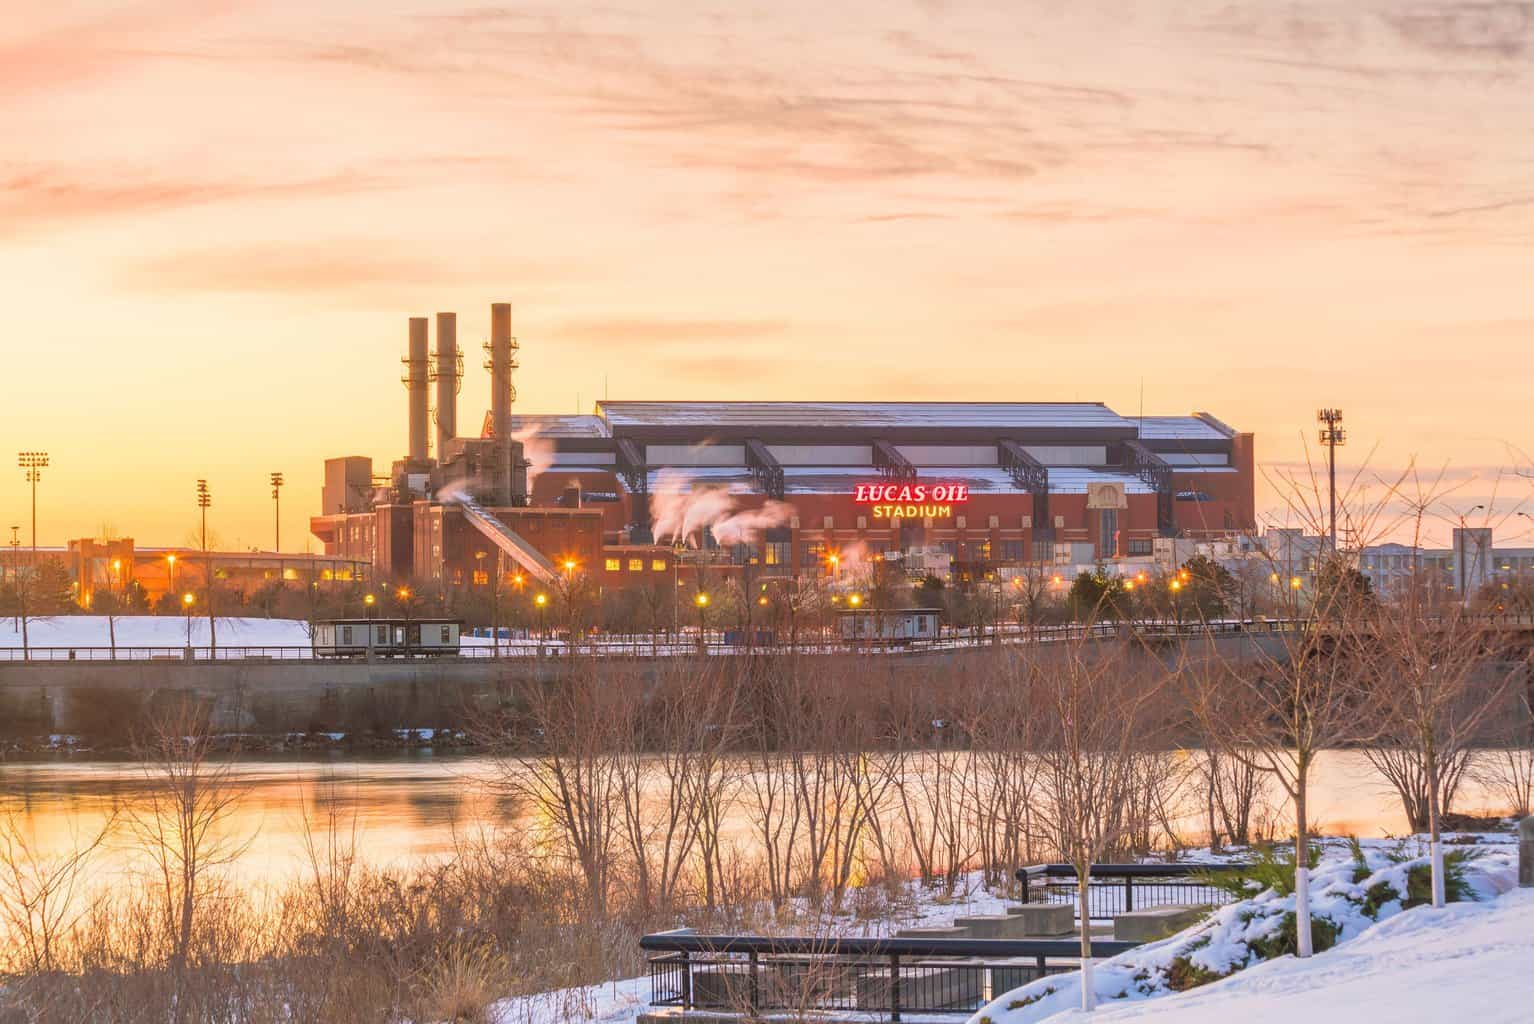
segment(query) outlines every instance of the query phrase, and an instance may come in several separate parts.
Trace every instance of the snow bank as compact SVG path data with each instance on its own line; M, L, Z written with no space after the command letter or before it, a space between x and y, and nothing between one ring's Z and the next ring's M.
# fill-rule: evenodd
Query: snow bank
M1220 982L1164 1000L1104 1006L1091 1015L1073 1011L1051 1018L1051 1024L1124 1024L1129 1021L1168 1024L1353 1024L1364 1020L1416 1024L1462 1021L1478 1024L1526 1024L1533 1016L1527 952L1534 947L1534 890L1511 891L1488 904L1452 904L1441 911L1423 907L1381 923L1359 938L1310 960L1285 958L1263 964Z
M219 617L215 620L219 646L310 647L308 624L302 620L248 617ZM31 647L94 647L107 648L111 642L108 617L92 615L28 618L28 637ZM117 647L183 647L187 642L187 618L180 616L125 615L114 617ZM0 619L0 648L20 648L23 640L15 618ZM209 644L207 616L193 616L191 620L191 642L194 646Z
M1211 984L1281 956L1293 942L1295 898L1270 889L1219 909L1200 924L1167 939L1135 949L1094 965L1093 986L1100 1003L1146 1001ZM1311 873L1311 914L1318 947L1329 944L1322 937L1348 946L1379 923L1400 916L1413 869L1420 875L1429 863L1424 842L1363 840L1354 853L1345 842L1327 841L1317 867ZM1031 1024L1080 1006L1081 974L1074 972L1039 980L1002 995L971 1018L971 1024ZM1509 836L1450 836L1450 850L1471 848L1474 852L1463 868L1469 896L1483 902L1511 889L1516 881L1516 846ZM1327 970L1333 954L1324 953L1317 970ZM1245 1003L1239 1013L1243 1024L1251 1024ZM1395 1019L1425 1020L1441 1018L1415 1016ZM1235 980L1219 985L1222 989L1238 984ZM1464 913L1481 912L1470 905ZM1105 1015L1092 1020L1120 1019Z

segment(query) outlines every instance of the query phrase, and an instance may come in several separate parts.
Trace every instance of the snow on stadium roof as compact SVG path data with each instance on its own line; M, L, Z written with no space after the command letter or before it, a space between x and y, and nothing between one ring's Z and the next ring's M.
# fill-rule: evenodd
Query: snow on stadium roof
M544 437L599 438L610 436L606 423L600 416L587 414L516 414L511 417L513 431L534 428Z
M1209 422L1196 416L1145 416L1137 419L1140 429L1140 439L1153 441L1203 440L1228 441L1227 435Z
M700 486L725 488L735 493L749 493L757 490L751 471L743 467L698 467L689 469L653 470L648 474L649 491L688 490ZM832 469L821 467L784 467L784 495L791 500L793 494L850 494L860 484L876 478L876 469ZM960 467L922 467L920 480L967 483L972 494L1019 494L1028 492L1016 485L1007 471L1000 468L964 466ZM1151 486L1135 475L1080 468L1050 468L1049 473L1049 491L1055 494L1087 493L1089 483L1117 482L1123 484L1126 494L1155 493Z
M1134 423L1098 403L830 402L602 401L596 407L611 428L685 426L877 428L895 430L912 427L1009 429L1014 428L1134 429Z

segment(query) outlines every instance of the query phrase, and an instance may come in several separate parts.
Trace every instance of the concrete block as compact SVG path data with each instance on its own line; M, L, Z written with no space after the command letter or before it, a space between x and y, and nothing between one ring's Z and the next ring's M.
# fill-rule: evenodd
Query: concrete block
M1115 941L1150 942L1165 938L1199 922L1209 912L1209 905L1166 905L1118 915L1113 919L1113 932Z
M1023 920L1022 937L1042 937L1068 935L1075 933L1074 907L1070 904L1031 903L1007 908L1008 915Z
M902 938L964 939L972 937L967 929L954 926L930 926L909 928L898 930L895 937Z
M902 964L900 1003L902 1010L936 1010L974 1007L982 997L986 970L977 964L958 966L951 961L930 963L909 962ZM876 968L861 971L856 984L857 1004L861 1007L890 1007L892 998L890 974L889 969Z
M1018 916L1007 914L979 915L954 919L954 926L967 930L970 937L978 939L1007 939L1022 938L1026 936L1026 922Z

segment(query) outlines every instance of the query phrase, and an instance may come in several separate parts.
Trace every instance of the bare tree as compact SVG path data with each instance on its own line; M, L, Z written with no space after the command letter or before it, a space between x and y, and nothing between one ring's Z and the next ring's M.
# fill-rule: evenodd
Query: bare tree
M1090 910L1088 896L1092 865L1112 850L1141 823L1136 818L1145 808L1134 800L1136 787L1143 784L1136 771L1145 769L1144 754L1155 749L1168 722L1166 696L1170 691L1171 675L1158 660L1146 659L1130 665L1122 648L1103 650L1078 642L1017 663L1018 683L1034 693L1041 716L1037 736L1042 801L1037 817L1047 836L1075 868L1078 881L1078 913L1081 923L1082 1009L1089 1012L1096 1005L1092 978Z
M111 833L117 819L110 815L95 834L77 839L67 851L53 856L41 851L15 810L8 807L0 819L0 932L7 936L6 951L0 961L0 972L49 973L65 967L60 959L65 940L84 913L82 884L89 875L89 863Z
M206 709L189 700L181 700L154 721L136 745L148 784L142 798L127 812L127 822L155 875L154 893L162 932L169 944L168 961L179 992L185 991L201 911L219 890L218 872L238 859L254 837L241 837L228 831L229 822L244 791L235 777L234 759L214 755L213 736ZM176 999L175 1021L187 1019L187 1001Z

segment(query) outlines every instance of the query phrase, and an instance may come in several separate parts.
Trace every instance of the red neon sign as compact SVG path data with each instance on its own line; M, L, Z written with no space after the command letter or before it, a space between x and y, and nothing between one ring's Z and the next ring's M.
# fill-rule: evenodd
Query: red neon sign
M854 494L854 502L871 506L872 518L952 518L954 505L967 502L969 495L968 484L955 482L941 482L930 484L914 482L857 483Z

